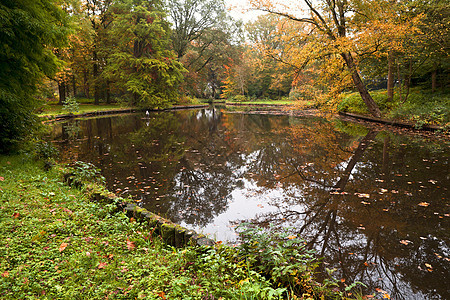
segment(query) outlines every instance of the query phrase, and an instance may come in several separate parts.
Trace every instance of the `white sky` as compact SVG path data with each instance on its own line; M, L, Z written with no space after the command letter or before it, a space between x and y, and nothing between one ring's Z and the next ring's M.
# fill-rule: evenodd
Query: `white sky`
M224 0L226 5L229 10L230 8L230 14L233 18L242 20L245 23L249 21L255 21L258 16L265 13L260 11L250 10L248 10L248 1L246 0Z

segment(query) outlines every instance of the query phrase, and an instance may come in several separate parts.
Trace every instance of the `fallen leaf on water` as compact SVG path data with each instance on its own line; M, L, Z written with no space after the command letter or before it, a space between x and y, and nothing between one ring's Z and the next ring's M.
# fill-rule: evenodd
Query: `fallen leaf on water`
M408 240L401 240L400 243L406 245L407 245L412 242Z
M358 194L358 197L363 198L370 198L370 195L368 194Z
M432 269L432 266L430 264L426 263L425 262L425 266L430 269Z
M257 207L263 208L264 206L262 204L258 204Z
M431 184L435 184L438 182L435 180L431 180L431 179L427 182L433 183Z
M370 203L369 202L361 201L361 203L365 205L369 205Z
M425 207L429 206L429 203L425 202L422 202L417 205L424 207Z
M65 242L61 244L59 248L60 253L61 252L65 250L68 245L68 243L65 243Z
M132 250L133 249L136 247L134 243L135 242L133 242L128 239L127 240L127 246L128 250Z

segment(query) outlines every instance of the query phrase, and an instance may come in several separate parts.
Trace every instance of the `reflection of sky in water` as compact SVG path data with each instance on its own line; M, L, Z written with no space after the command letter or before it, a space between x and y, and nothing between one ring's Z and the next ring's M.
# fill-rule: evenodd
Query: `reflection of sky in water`
M228 241L232 242L238 237L233 228L243 220L249 220L261 214L280 211L277 206L272 205L272 203L284 198L284 192L281 188L277 189L267 189L259 187L252 182L243 178L244 188L237 188L232 191L232 200L228 202L228 207L226 211L218 215L205 227L195 227L194 230L208 235L222 241ZM296 206L291 206L290 209L294 209L301 210L301 205ZM183 222L181 225L188 227L193 227Z

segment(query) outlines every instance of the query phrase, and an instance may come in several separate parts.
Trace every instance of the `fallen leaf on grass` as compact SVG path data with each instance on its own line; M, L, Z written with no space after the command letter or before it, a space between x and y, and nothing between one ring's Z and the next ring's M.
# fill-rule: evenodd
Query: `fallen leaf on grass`
M4 181L4 177L0 177L0 181Z
M20 214L16 212L16 213L13 214L14 219L15 218L17 218L21 215Z
M9 276L9 272L7 271L6 271L2 273L1 276L6 278L7 277Z
M133 249L136 247L134 243L135 242L133 242L128 239L127 240L127 246L128 250L132 250Z
M59 248L60 253L61 252L65 250L68 245L68 243L65 243L65 242L61 244Z
M100 262L98 266L98 269L104 269L107 264L106 262Z

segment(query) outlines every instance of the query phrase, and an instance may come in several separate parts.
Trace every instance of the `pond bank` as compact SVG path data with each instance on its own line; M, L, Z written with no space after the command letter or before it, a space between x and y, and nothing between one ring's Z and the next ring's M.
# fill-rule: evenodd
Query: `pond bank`
M54 121L58 121L70 119L74 118L89 117L105 115L121 114L130 113L134 113L147 111L151 112L158 111L171 111L187 109L198 109L208 107L208 105L185 105L181 106L174 106L169 108L161 109L139 108L114 109L112 110L102 110L94 111L83 113L79 113L73 114L73 113L58 115L45 115L40 117L45 120L43 122Z
M271 282L249 268L249 263L229 247L218 245L214 247L189 247L178 249L168 247L134 216L129 219L115 204L122 201L116 198L116 203L110 204L91 200L99 193L107 196L107 190L100 192L89 182L76 188L63 184L62 173L66 171L58 166L47 172L42 169L43 163L34 161L24 156L14 157L0 157L0 233L4 238L0 244L0 288L0 296L3 300L31 297L65 298L114 299L183 299L188 296L195 300L210 297L228 299L240 299L247 297L254 299L277 299L286 296L287 288L273 288ZM95 175L86 167L79 173ZM328 294L327 288L320 287L321 296ZM306 288L312 292L313 286ZM135 212L134 206L130 211Z

